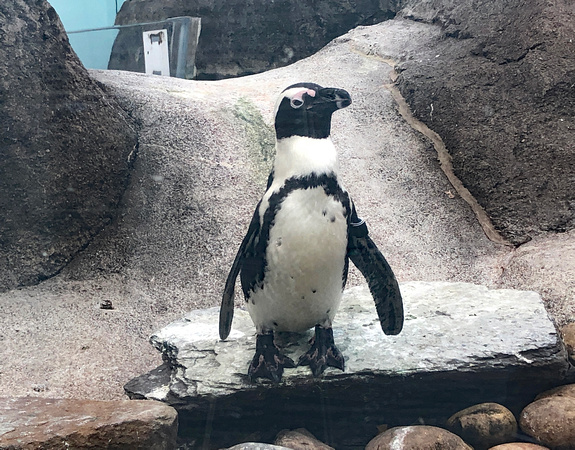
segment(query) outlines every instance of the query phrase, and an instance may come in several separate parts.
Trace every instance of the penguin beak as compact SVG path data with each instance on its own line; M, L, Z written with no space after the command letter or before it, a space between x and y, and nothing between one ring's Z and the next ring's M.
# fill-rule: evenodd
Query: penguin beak
M314 101L308 106L308 110L318 106L325 107L333 111L344 108L350 105L352 101L349 93L343 89L331 88L321 88L317 93L316 97L314 97Z

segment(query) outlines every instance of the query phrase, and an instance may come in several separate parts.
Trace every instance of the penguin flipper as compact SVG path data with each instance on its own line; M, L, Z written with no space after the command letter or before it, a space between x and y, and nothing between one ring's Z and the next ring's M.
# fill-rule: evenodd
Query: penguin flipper
M259 204L255 212L247 232L239 248L227 278L224 289L220 311L219 320L219 334L221 339L225 340L228 336L231 330L234 312L234 293L236 280L245 261L248 248L252 247L255 238L259 233Z
M354 207L348 234L348 244L347 253L349 257L365 278L374 299L382 330L387 335L395 335L401 332L404 320L403 305L399 285L391 268L382 254L368 235L366 223L358 218Z

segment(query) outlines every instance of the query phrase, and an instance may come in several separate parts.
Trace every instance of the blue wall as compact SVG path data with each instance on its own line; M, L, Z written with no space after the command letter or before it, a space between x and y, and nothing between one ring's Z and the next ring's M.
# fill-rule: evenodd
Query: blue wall
M118 32L117 30L108 30L74 33L69 32L113 26L116 15L124 0L49 0L50 4L54 7L61 19L69 37L70 43L86 68L107 69L110 54L113 43Z

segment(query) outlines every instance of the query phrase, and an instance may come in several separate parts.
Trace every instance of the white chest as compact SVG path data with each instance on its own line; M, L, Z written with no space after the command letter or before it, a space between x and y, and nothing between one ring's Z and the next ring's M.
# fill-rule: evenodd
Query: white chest
M322 187L309 188L292 191L282 202L270 230L266 256L266 265L263 288L254 292L248 303L248 309L258 330L273 329L288 331L302 331L318 324L330 325L341 300L342 281L347 243L347 225L344 206L332 197L327 195Z

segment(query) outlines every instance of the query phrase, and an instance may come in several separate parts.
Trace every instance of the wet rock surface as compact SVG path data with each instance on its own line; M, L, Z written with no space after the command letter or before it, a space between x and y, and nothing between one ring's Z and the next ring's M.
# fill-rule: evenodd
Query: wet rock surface
M126 449L171 450L176 448L176 440L178 427L177 414L174 409L162 403L150 401L101 401L62 399L16 398L9 399L3 398L0 402L0 448L15 450L35 448L49 450L68 448L81 449Z
M125 386L131 398L152 398L166 402L179 410L184 432L195 436L199 427L205 426L205 415L213 407L212 441L203 445L228 446L244 440L249 433L259 432L262 441L271 442L278 429L304 427L328 445L344 447L365 444L379 424L400 425L424 420L426 424L442 423L455 412L488 397L498 399L516 413L532 398L547 386L559 383L568 367L564 350L537 294L523 291L495 290L464 283L430 283L412 282L401 285L405 304L406 322L401 335L385 337L379 327L372 299L366 286L347 289L334 324L334 340L346 359L346 372L329 368L323 377L314 380L307 367L285 370L283 383L276 385L264 380L254 385L247 380L247 367L255 349L254 327L246 311L236 310L232 331L226 342L218 339L218 308L195 311L153 335L151 341L168 363L149 375L136 378ZM294 361L309 345L310 333L302 335L279 336L278 343ZM246 423L258 424L256 429L249 429Z
M135 154L137 139L134 123L103 88L89 76L70 46L62 25L55 11L46 1L30 2L19 0L1 3L0 8L0 33L2 37L0 52L0 123L2 139L0 160L0 291L36 284L60 272L117 214L118 203L127 185L131 159Z

